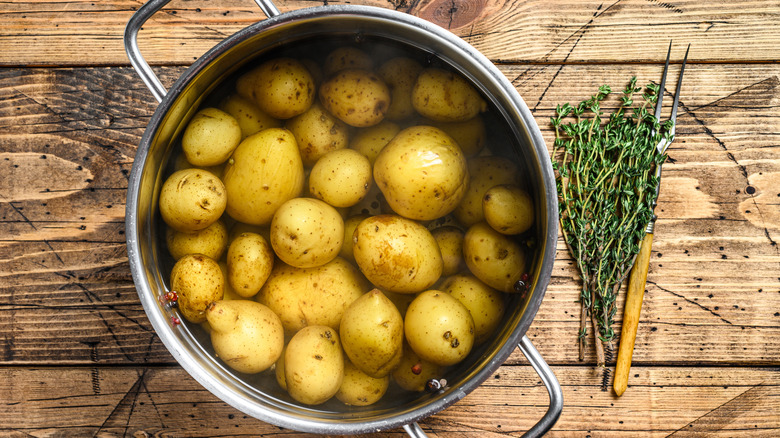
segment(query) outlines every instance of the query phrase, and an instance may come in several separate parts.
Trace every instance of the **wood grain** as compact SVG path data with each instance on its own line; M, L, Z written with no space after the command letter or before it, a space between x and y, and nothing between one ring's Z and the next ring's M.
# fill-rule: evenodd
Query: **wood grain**
M758 0L746 1L735 0L702 2L693 0L658 1L636 0L589 1L555 1L534 0L521 2L497 0L390 0L329 1L288 0L275 2L282 12L318 5L351 4L369 5L411 13L451 30L496 62L509 63L608 63L663 62L669 40L693 44L689 61L738 63L746 61L776 62L780 57L780 35L773 29L780 16L779 2ZM125 26L141 2L127 0L54 2L37 0L29 2L0 2L0 13L4 24L0 29L0 66L46 66L129 65L122 40ZM216 3L205 0L182 1L175 0L148 22L139 36L141 50L152 64L187 65L234 32L265 18L257 6L249 0L227 0Z
M274 426L247 416L216 398L178 367L96 367L21 368L0 367L0 434L7 436L45 435L56 431L65 436L180 436L195 437L272 435L287 437L310 436ZM780 372L777 368L633 367L631 387L620 399L600 390L598 381L589 367L561 366L554 369L562 385L566 406L551 437L594 435L607 437L628 435L660 437L669 435L744 436L776 436L780 431ZM546 410L547 393L530 366L504 366L473 392L450 408L420 423L429 436L486 437L517 436L537 421ZM370 435L377 438L405 436L399 429Z

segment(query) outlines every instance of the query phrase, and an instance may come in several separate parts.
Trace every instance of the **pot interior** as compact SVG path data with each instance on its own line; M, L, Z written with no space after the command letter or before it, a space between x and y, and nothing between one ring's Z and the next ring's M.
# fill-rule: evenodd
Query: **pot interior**
M218 45L189 68L173 86L153 117L140 145L131 177L128 195L128 252L139 296L157 333L179 363L206 388L225 401L248 414L274 424L302 431L325 433L361 433L400 426L435 413L463 397L491 375L512 352L536 313L550 275L557 237L557 207L554 184L545 145L530 112L510 84L488 60L453 35L429 23L401 13L369 7L339 6L303 10L285 14L246 28ZM381 401L368 407L350 407L334 399L318 406L308 406L295 402L276 383L273 370L254 375L245 375L229 369L215 357L208 336L200 326L182 321L181 325L170 324L173 311L159 301L169 289L169 274L174 262L165 247L165 225L160 217L157 202L162 182L170 175L175 156L181 153L180 136L189 119L204 105L213 105L231 92L236 76L262 61L280 56L322 59L330 50L345 45L366 49L377 60L387 60L394 56L410 56L425 66L438 66L458 71L481 91L490 108L483 116L488 132L487 148L495 155L507 157L517 164L535 203L535 226L522 239L528 246L528 269L532 287L527 293L509 295L504 320L490 341L474 349L466 360L446 372L447 387L434 393L410 393L392 385Z

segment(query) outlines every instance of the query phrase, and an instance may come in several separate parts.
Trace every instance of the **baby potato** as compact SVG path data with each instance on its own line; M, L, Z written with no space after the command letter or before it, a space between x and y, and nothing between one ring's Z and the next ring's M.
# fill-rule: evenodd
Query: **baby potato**
M344 367L344 375L341 386L336 394L336 398L347 405L354 406L367 406L379 401L389 388L390 375L378 378L372 377L363 372L350 362L345 360Z
M238 121L231 115L216 108L206 108L197 112L187 125L182 137L182 148L188 162L196 166L214 166L224 163L230 156L242 139L242 133Z
M284 331L278 316L265 306L257 302L245 300L233 300L227 301L221 300L214 303L207 309L206 316L211 328L211 342L217 356L234 370L244 373L258 373L269 368L279 359L284 347Z
M474 117L481 112L487 110L487 105L475 88L461 76L457 73L437 68L426 68L420 72L412 90L412 104L416 111L423 116L436 121L445 122L464 122Z
M304 166L311 167L324 155L328 152L348 147L348 127L338 119L326 111L319 103L315 102L307 111L287 121L286 127L294 134Z
M373 61L370 56L364 51L355 47L344 46L336 49L329 53L324 62L323 69L323 73L327 78L342 70L349 69L356 69L373 70Z
M286 350L286 346L285 346L282 353L277 361L275 365L275 377L280 387L286 391L287 387L285 375L284 358Z
M177 260L188 254L203 254L215 260L219 260L227 247L228 239L227 228L221 220L218 220L204 229L190 233L182 232L176 230L170 227L166 228L166 237L167 247L172 257Z
M309 268L324 265L338 256L342 246L344 234L344 226L342 217L336 209L321 200L308 198L294 198L282 204L274 215L270 228L271 245L279 258L289 265L302 268Z
M204 229L217 221L225 210L227 201L227 194L225 186L217 176L205 170L194 168L174 172L164 183L160 193L159 202L160 212L163 219L170 227L182 232L192 232Z
M415 115L415 110L412 104L412 90L419 74L423 68L420 63L411 58L403 57L395 57L384 63L377 71L391 90L391 102L386 114L386 118L390 120L398 121L406 119Z
M339 331L344 351L354 366L364 373L374 378L379 378L389 375L399 363L401 358L404 335L403 326L403 319L395 305L379 289L374 289L351 303L342 316Z
M241 130L242 139L265 129L281 126L281 121L272 117L264 112L253 102L245 98L238 94L234 94L224 99L220 104L219 108L234 117L238 123Z
M526 270L526 257L522 248L518 243L506 236L496 231L483 221L470 227L464 236L463 249L464 259L469 269L475 276L488 285L503 292L515 292L514 286Z
M291 338L285 351L284 368L287 390L292 398L302 403L310 405L317 405L323 403L335 395L341 386L344 374L344 363L343 354L337 332L332 328L324 326L310 326L302 329Z
M426 388L426 383L432 379L439 379L443 377L446 367L438 365L420 358L409 346L407 342L404 342L403 355L399 366L393 371L392 376L395 382L402 388L408 391L423 392Z
M281 119L288 119L307 111L314 101L316 91L313 78L308 69L299 61L289 58L277 58L266 62L239 77L236 84L237 92L244 97L255 102L262 111L274 118Z
M431 290L420 293L412 302L407 310L404 322L405 337L411 348L420 358L438 365L445 366L453 365L465 359L474 344L475 330L473 318L466 307L455 298L447 293L435 290Z
M432 121L428 124L440 129L452 137L460 147L466 157L470 157L475 156L482 151L487 141L486 129L483 119L478 115L464 122L440 122Z
M443 265L440 251L435 239L425 227L411 220L394 215L380 215L367 218L358 225L353 236L353 251L356 262L366 277L377 287L399 293L416 293L426 289L435 283L441 275Z
M465 157L453 139L437 128L426 126L415 126L402 130L380 152L374 164L374 178L392 210L402 216L417 220L431 220L446 215L456 208L464 196L469 185L469 174Z
M510 235L524 233L534 224L534 208L533 201L528 192L516 185L499 185L488 190L484 195L482 205L485 221L494 229L500 233Z
M339 253L339 256L355 264L355 261L353 251L353 238L354 232L360 222L369 217L368 215L361 215L350 216L344 223L344 238L342 247Z
M361 201L367 194L373 184L372 169L368 158L353 149L341 149L329 152L320 158L313 167L309 177L309 192L317 198L334 207L350 207Z
M475 344L479 345L488 340L498 326L505 311L505 305L502 293L490 287L471 274L464 274L450 277L445 280L440 287L442 291L449 293L464 305L469 311L474 321L475 331Z
M261 235L266 241L270 241L270 226L264 226L252 225L246 224L242 222L235 222L230 229L228 241L230 243L243 233L253 233Z
M462 253L464 232L458 228L453 226L444 226L432 230L431 233L436 241L442 255L443 267L442 276L449 276L458 273L466 268Z
M505 158L496 156L479 156L468 161L468 172L471 177L469 186L459 205L454 209L453 213L458 222L467 227L484 220L482 205L484 195L491 188L497 185L516 183L518 175L517 166L511 161Z
M274 261L274 253L269 243L261 235L254 233L242 233L231 242L227 254L228 282L237 294L244 298L250 298L257 294L270 275Z
M350 126L359 127L368 127L381 122L390 103L390 93L388 87L380 77L372 71L359 69L348 69L340 71L321 85L319 92L320 100L327 111Z
M349 147L359 152L367 157L372 166L380 152L392 139L401 129L399 125L389 121L385 120L376 125L358 130L352 138Z
M287 333L291 334L308 325L323 325L338 329L344 312L349 305L370 289L370 285L356 268L344 259L338 257L326 265L313 268L297 268L281 263L276 263L268 279L255 299L273 310L280 318Z
M171 271L171 290L178 293L178 309L187 321L199 323L206 321L206 309L210 304L222 299L224 292L224 277L218 263L209 257L199 254L185 256L178 260Z
M300 195L303 190L305 176L303 166L295 139L289 131L279 128L269 128L246 138L238 146L225 169L224 180L227 196L227 212L232 218L250 225L266 225L270 223L276 210L285 202Z
M222 300L240 300L246 298L237 294L233 288L228 280L228 272L227 263L224 261L219 261L218 263L222 272L223 276L225 280L224 285L224 292ZM203 324L209 324L207 322Z

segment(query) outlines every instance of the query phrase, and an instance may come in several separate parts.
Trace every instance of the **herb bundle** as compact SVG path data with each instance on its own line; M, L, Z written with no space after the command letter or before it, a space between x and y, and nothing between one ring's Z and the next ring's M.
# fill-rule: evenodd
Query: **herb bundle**
M640 103L634 104L633 97L642 91L633 77L623 92L617 109L606 118L600 104L611 92L610 86L602 85L596 94L573 108L569 103L556 107L556 116L551 119L556 135L551 158L556 175L562 234L582 278L580 327L578 339L580 361L584 358L588 318L593 329L598 366L605 366L604 345L612 342L615 337L613 329L616 296L633 263L653 214L659 180L654 171L667 157L655 148L671 126L671 121L661 125L651 112L657 101L659 86L649 83Z

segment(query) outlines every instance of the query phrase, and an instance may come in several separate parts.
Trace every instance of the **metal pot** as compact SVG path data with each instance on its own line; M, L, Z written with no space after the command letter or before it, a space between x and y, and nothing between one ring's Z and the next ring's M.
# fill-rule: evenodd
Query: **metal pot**
M131 63L160 103L141 140L130 177L127 198L126 223L127 246L131 270L141 302L157 334L173 356L190 375L216 396L247 414L272 424L300 431L333 434L365 433L403 426L411 436L425 436L416 421L440 411L461 399L492 375L518 346L545 383L550 395L549 411L526 435L538 436L550 429L561 413L563 401L560 386L553 373L525 335L539 307L551 275L557 239L557 197L552 170L542 136L529 110L512 85L492 63L475 49L451 33L427 21L396 11L373 7L346 5L312 7L281 14L269 0L257 0L268 19L245 28L221 42L192 64L167 92L140 53L136 38L142 24L170 0L151 0L140 8L129 21L125 34L125 44ZM536 205L535 246L529 275L532 287L525 295L513 295L505 320L493 339L447 374L448 385L435 393L401 395L367 408L346 407L337 403L313 407L296 403L282 392L272 388L269 375L247 376L231 371L216 359L196 326L170 323L175 312L159 300L167 291L164 238L157 202L169 158L183 129L203 99L226 78L248 63L283 46L292 46L325 38L341 38L357 42L371 40L402 46L429 56L449 65L465 76L483 93L506 128L510 138L497 146L500 154L513 157L526 173Z

